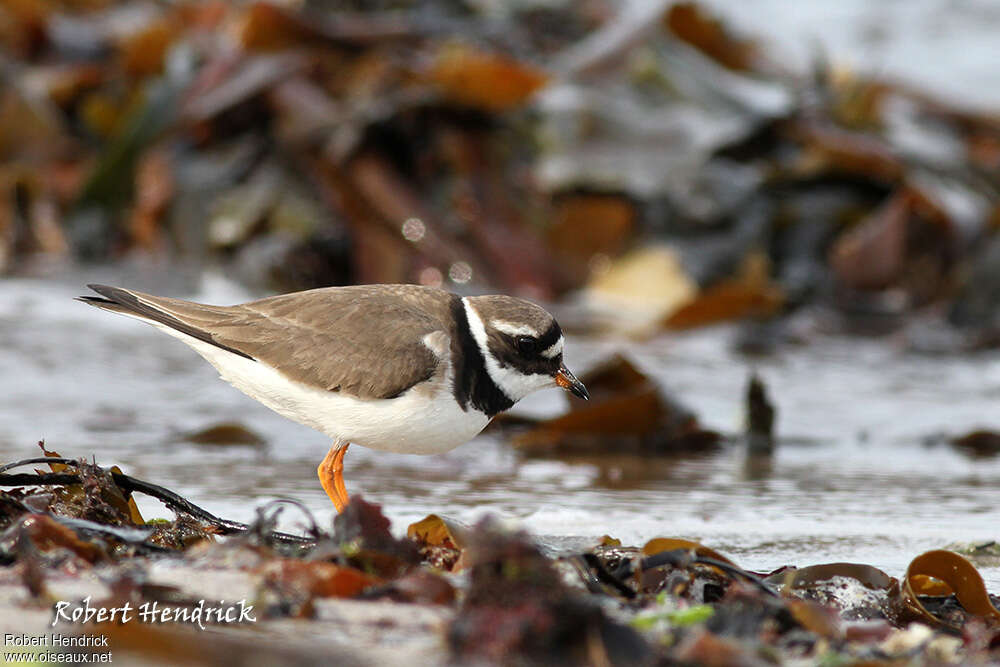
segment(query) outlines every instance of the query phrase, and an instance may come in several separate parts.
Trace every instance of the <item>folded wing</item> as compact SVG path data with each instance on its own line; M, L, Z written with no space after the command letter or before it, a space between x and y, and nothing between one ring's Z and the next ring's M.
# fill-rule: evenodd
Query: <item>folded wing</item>
M366 399L394 398L430 376L443 360L422 342L426 335L448 329L434 311L415 306L408 290L378 292L373 287L330 288L273 297L235 306L213 306L101 285L88 285L103 297L80 297L84 301L101 308L148 320L272 367L289 378L328 390Z

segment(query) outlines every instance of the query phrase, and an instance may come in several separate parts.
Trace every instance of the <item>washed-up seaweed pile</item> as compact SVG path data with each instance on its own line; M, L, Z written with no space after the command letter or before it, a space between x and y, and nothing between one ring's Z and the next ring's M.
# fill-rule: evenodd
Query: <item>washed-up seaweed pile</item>
M0 6L0 270L37 272L72 259L169 258L184 266L220 264L259 289L280 290L356 282L406 282L487 287L549 299L580 288L578 328L613 326L640 333L738 318L776 318L815 303L830 307L835 327L882 332L911 324L915 312L960 328L913 332L915 345L939 350L992 345L997 327L1000 124L995 115L963 111L961 102L840 69L826 62L778 64L756 42L732 34L693 3L646 3L633 12L602 2L527 5L489 12L482 3L243 3L163 3L25 0ZM747 346L758 352L782 337L748 337Z
M589 548L550 554L528 536L488 518L471 527L434 515L409 526L406 538L396 538L378 507L356 497L327 533L312 522L301 536L275 532L276 507L264 508L250 527L218 519L166 490L94 464L49 456L12 464L0 477L0 573L4 586L19 582L29 590L23 605L42 609L55 603L47 582L99 572L109 595L85 602L94 609L156 602L191 610L204 603L180 588L150 581L153 564L170 561L216 580L224 571L243 573L252 584L255 633L227 643L224 625L214 627L223 634L185 634L173 626L130 622L77 625L76 630L107 635L113 649L153 660L188 660L209 664L243 664L251 656L298 665L316 657L305 623L321 623L325 601L350 598L359 604L394 603L396 613L379 621L384 632L422 609L439 609L441 622L434 628L433 661L457 663L639 665L665 664L750 665L800 660L815 664L950 664L994 661L1000 615L970 560L952 551L936 550L916 556L900 580L866 564L836 563L752 573L707 546L681 539L657 538L636 549L607 536ZM176 520L144 523L132 499L133 492L155 495L176 512ZM296 618L293 647L266 644L266 627ZM51 471L16 473L12 469L49 458Z

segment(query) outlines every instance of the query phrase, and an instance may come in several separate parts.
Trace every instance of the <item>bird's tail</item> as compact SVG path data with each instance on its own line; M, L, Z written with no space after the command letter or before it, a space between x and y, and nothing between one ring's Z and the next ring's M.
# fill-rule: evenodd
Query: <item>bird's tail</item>
M97 284L86 285L101 296L78 296L77 300L105 310L129 316L157 325L166 327L247 358L252 358L244 352L223 344L216 340L206 328L210 328L212 323L231 317L231 309L226 307L212 306L186 301L150 295L122 288Z

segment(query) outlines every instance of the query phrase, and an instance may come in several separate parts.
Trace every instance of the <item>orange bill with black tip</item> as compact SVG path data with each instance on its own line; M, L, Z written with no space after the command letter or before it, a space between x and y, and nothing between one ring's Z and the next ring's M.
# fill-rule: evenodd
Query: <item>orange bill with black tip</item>
M561 365L555 376L556 384L576 396L585 400L589 400L589 393L584 385L565 365Z

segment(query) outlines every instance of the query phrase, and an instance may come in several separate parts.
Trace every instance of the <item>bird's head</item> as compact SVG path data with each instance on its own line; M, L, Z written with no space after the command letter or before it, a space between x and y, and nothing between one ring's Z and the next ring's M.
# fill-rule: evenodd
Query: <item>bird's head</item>
M539 389L558 386L583 399L590 398L586 388L565 365L563 359L564 336L556 320L544 309L526 300L502 295L468 297L465 301L470 331L484 357L487 372L495 384L514 402Z

